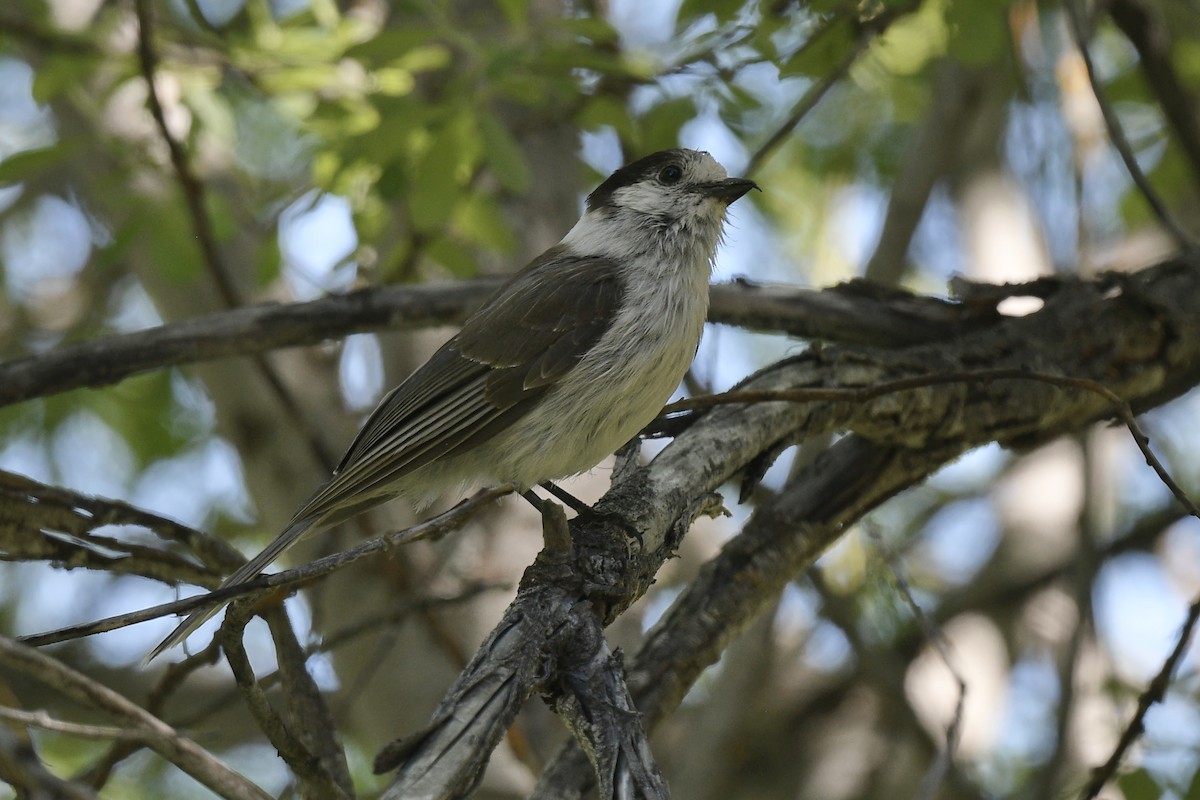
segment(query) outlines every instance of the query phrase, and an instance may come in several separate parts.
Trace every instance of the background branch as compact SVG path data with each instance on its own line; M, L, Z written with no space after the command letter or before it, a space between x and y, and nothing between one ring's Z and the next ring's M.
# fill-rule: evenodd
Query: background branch
M269 800L269 795L218 760L193 741L180 735L168 725L107 687L64 665L56 659L0 635L0 666L23 673L52 687L64 697L115 716L133 728L153 750L220 796L232 800Z
M1089 36L1079 6L1080 0L1065 0L1064 4L1077 47L1084 62L1093 93L1103 116L1110 140L1117 151L1131 178L1147 202L1155 217L1181 248L1195 247L1196 242L1190 233L1181 226L1139 165L1131 144L1099 78L1088 45Z
M459 284L379 287L302 303L248 306L140 331L67 344L49 352L0 363L0 407L81 387L100 387L149 370L308 345L361 332L411 330L459 323L499 285L499 279L480 279ZM806 338L821 338L884 346L909 344L957 335L988 323L996 314L983 303L969 306L855 282L821 291L740 282L711 287L710 321L761 331L779 331Z

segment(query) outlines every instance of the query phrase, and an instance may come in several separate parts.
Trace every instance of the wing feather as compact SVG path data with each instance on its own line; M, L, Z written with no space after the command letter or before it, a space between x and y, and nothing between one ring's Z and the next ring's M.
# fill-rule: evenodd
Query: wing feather
M572 369L609 326L622 296L622 283L615 264L604 258L576 258L560 246L548 251L507 282L431 359L388 395L368 418L331 479L293 517L326 517L364 493L384 495L383 488L443 455L460 453L487 440L527 413L534 403Z
M228 586L249 580L297 541L312 532L359 513L389 497L388 489L414 470L442 456L459 454L486 441L518 420L580 360L607 329L620 303L623 288L615 264L602 258L576 258L560 245L546 252L511 279L430 360L384 398L364 424L331 479L306 502L276 539L221 585ZM150 655L148 659L177 643L219 610L219 605L193 612Z

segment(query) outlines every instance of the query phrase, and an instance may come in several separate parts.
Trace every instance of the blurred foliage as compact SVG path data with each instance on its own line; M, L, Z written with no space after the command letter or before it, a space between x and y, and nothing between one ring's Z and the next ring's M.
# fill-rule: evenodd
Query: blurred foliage
M515 257L527 232L518 221L538 191L539 132L565 128L578 134L586 174L565 176L580 193L625 159L676 144L713 148L735 173L751 163L766 191L741 207L751 254L734 262L755 278L821 285L863 274L892 192L911 170L945 155L922 221L899 259L906 286L940 288L956 268L990 280L1026 280L1027 270L999 276L972 273L967 190L996 170L1015 185L1049 272L1142 264L1163 248L1123 253L1155 236L1152 215L1108 146L1059 3L1003 0L685 0L680 3L420 0L335 3L330 0L152 1L156 86L167 122L202 190L201 207L244 302L292 296L298 283L340 292L329 274L307 275L281 243L281 216L314 208L323 193L346 201L355 238L339 263L357 285L467 277ZM0 357L34 356L61 343L141 328L204 310L214 277L175 166L150 113L132 1L9 0L0 17ZM795 603L813 611L802 639L826 642L823 656L778 645L782 673L802 672L833 683L885 652L911 660L921 640L892 569L902 563L915 596L934 612L988 584L977 576L1019 582L1007 561L996 489L1022 461L1006 454L960 480L905 493L852 534L822 562L819 579L797 579ZM0 466L89 491L111 479L129 494L146 467L177 461L204 497L191 523L235 528L244 523L245 503L209 487L193 453L221 437L201 381L164 369L100 390L77 390L0 410ZM1106 90L1154 187L1195 233L1200 172L1172 128L1135 48L1098 5L1092 49ZM998 735L994 750L968 754L957 778L983 796L1060 787L1040 774L1079 754L1029 752ZM1200 16L1191 0L1142 3L1161 20L1169 60L1186 89L1200 97ZM1193 766L1153 762L1131 768L1114 787L1127 800L1200 797ZM54 441L82 418L127 448L132 475L119 474L117 454L95 453L111 474L77 477L84 456L55 452ZM1020 615L1001 600L989 612L1012 651L1001 672L1047 667L1038 637L1015 633ZM931 153L911 149L937 107L947 72L968 86L969 118L928 136ZM740 340L714 358L726 384L796 344ZM67 772L90 763L97 747L49 735L42 746ZM1153 504L1124 484L1115 497L1124 533ZM796 126L792 110L843 69L819 105ZM966 538L977 559L947 557L946 529ZM135 762L146 785L171 786L158 761ZM1111 705L1122 710L1140 685L1118 675ZM941 745L914 722L905 731L922 755ZM1199 476L1192 447L1178 446L1173 470ZM1050 738L1059 722L1047 706L1031 725ZM239 462L232 457L209 468L240 484ZM986 508L990 523L962 532L966 512ZM21 598L0 594L6 626L20 612ZM120 772L105 796L122 797L136 781ZM1082 778L1081 762L1070 763L1062 786ZM714 691L722 676L714 669L697 694ZM46 197L58 201L54 215L36 213ZM1180 691L1195 711L1196 690Z

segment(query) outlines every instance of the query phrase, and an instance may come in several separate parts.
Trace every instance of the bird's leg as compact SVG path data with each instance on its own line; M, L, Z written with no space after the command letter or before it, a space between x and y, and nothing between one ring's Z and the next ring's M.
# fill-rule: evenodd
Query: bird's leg
M578 516L584 517L603 518L615 523L622 528L629 539L642 543L642 533L618 514L610 512L598 512L594 509L565 490L550 481L545 481L538 485L577 513ZM546 501L534 494L531 489L521 494L543 517Z
M622 517L618 514L609 512L598 512L559 486L549 481L538 484L544 489L575 511L577 515L584 517L604 518L619 525L630 539L642 542L642 533L631 525Z
M534 493L532 489L530 489L520 493L521 497L525 499L540 514L544 514L544 501Z
M569 507L578 514L587 514L592 512L591 507L551 481L544 481L538 485Z

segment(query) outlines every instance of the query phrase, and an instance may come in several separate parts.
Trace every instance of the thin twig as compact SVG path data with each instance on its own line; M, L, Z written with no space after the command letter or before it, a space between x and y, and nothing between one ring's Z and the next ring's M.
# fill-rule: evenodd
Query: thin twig
M745 170L745 175L755 175L762 165L778 148L806 116L810 113L833 86L842 79L871 41L869 36L860 36L848 54L817 83L811 86L795 105L786 119L752 154Z
M481 491L446 512L416 525L369 540L349 550L322 558L300 567L258 577L245 583L218 589L208 593L86 623L22 637L17 641L30 646L38 647L101 633L169 615L181 615L199 608L270 589L278 591L295 587L331 573L369 556L420 540L436 540L464 524L484 505L513 491L510 484Z
M1149 447L1148 438L1137 422L1129 404L1110 389L1097 381L1037 372L1020 368L989 369L953 371L909 377L865 387L821 389L808 388L784 390L735 390L705 397L687 398L671 403L663 409L663 415L730 404L773 402L816 402L825 401L861 403L894 393L950 383L987 382L1001 380L1027 380L1094 393L1108 401L1129 431L1147 463L1190 514L1200 520L1200 509L1174 480Z
M1093 93L1103 116L1110 140L1120 156L1133 181L1145 198L1153 213L1181 248L1188 249L1196 246L1196 242L1175 219L1139 165L1131 145L1099 79L1088 48L1088 38L1077 0L1067 0L1064 4L1076 45L1084 62Z
M966 696L968 687L949 650L949 645L940 627L926 613L914 597L903 569L895 555L884 540L877 526L866 525L867 533L882 553L902 598L908 606L927 640L931 644L957 684L958 692L954 712L945 734L945 743L923 777L915 797L931 800L937 795L938 788L953 765L960 738Z
M135 9L138 25L138 55L141 72L147 88L147 105L161 137L165 143L195 230L197 242L206 265L224 302L232 308L240 305L237 290L220 254L214 225L205 205L206 190L203 184L193 172L187 152L170 130L156 83L158 56L153 44L151 0L136 0Z
M223 798L269 800L269 795L191 740L181 735L161 720L114 691L51 657L7 637L0 636L0 664L23 673L56 690L61 694L87 706L107 712L119 718L146 737L146 745Z
M1200 615L1200 598L1196 598L1191 605L1175 646L1160 670L1143 693L1139 696L1137 710L1123 731L1116 746L1106 762L1095 770L1081 796L1083 800L1094 800L1107 782L1113 778L1126 752L1144 732L1145 717L1152 706L1163 700L1175 670L1187 650Z
M671 404L663 413L735 403L778 401L800 402L837 401L863 402L887 394L945 383L1002 380L1030 380L1095 393L1109 402L1129 431L1147 463L1191 516L1200 519L1200 509L1175 481L1150 448L1148 438L1137 422L1129 403L1098 381L1040 373L1022 369L986 369L950 372L907 378L867 387L844 389L805 389L770 391L733 391L706 398L692 398ZM1158 674L1139 698L1137 711L1123 732L1117 746L1106 762L1095 771L1083 794L1083 800L1093 800L1115 772L1126 751L1144 733L1144 719L1150 707L1163 699L1175 669L1187 647L1200 614L1200 597L1192 603L1175 647ZM957 735L956 725L948 734Z
M327 772L317 755L311 752L292 731L267 699L265 693L256 680L242 641L245 626L252 617L252 610L248 603L235 603L227 615L218 635L224 653L246 706L272 745L307 789L305 796L328 798L332 800L346 796L342 789Z
M186 150L170 131L155 82L158 60L152 41L152 0L137 0L135 6L139 32L137 49L141 71L147 87L147 104L161 136L166 144L196 236L203 260L223 302L228 308L237 308L243 303L219 249L214 225L206 206L204 185L194 173ZM331 472L337 460L321 440L312 426L308 425L296 400L274 368L263 356L254 356L253 361L285 412L295 424L296 430L302 433L318 463Z
M123 501L92 496L55 486L45 484L23 475L0 470L0 497L8 496L18 501L42 508L54 508L60 514L68 514L80 527L62 531L75 536L107 525L131 525L145 528L162 540L178 543L211 566L232 569L242 562L238 551L222 539L163 516L142 509ZM104 537L87 536L88 541L106 539L108 545L127 552L130 545Z
M753 175L822 99L828 91L844 77L859 57L875 39L882 35L896 19L914 10L919 5L918 1L905 8L889 9L864 24L849 52L818 82L811 86L797 102L787 117L750 157L746 170L746 175ZM818 34L825 33L823 28Z
M56 719L44 711L27 711L0 705L0 718L58 733L88 739L124 739L136 741L145 741L147 737L143 732L133 729L72 723Z

